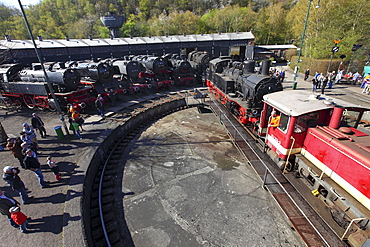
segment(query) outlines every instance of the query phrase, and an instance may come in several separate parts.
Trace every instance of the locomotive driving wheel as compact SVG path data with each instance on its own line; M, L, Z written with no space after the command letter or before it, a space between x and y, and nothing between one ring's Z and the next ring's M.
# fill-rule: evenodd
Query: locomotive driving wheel
M56 110L56 106L55 101L51 99L52 100L49 100L47 105L49 106L47 107L50 111L55 112ZM69 107L68 108L69 110Z
M33 97L33 96L28 95L24 95L23 98L23 100L27 106L28 107L31 109L33 109L36 105L35 101Z

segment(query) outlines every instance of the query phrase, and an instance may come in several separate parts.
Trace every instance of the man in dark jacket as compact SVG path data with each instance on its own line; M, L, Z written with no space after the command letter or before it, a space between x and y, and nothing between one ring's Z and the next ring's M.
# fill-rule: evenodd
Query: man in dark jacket
M97 97L96 102L95 100L95 105L98 111L100 116L103 117L104 117L104 104L103 99L100 93Z
M45 138L46 136L46 131L44 127L44 124L40 117L35 113L33 113L32 116L31 122L32 126L34 129L38 129L39 132L42 138Z
M25 169L28 169L35 173L38 178L40 185L42 188L46 188L47 186L46 182L44 181L44 177L41 170L41 166L39 161L38 160L36 153L34 152L30 149L29 149L27 150L26 151L26 155L24 159L24 165Z
M26 191L25 186L23 182L18 175L20 172L19 168L9 166L5 166L3 170L4 174L3 175L3 180L10 185L10 186L13 190L18 192L22 200L23 205L24 204L29 204L33 198L34 197L28 197L28 195Z
M19 227L11 218L11 216L9 210L11 207L19 205L19 203L13 198L9 196L6 196L2 190L0 188L0 212L2 215L6 215L8 218L9 223L14 227L18 228Z
M20 164L22 168L24 167L23 162L24 156L22 152L22 146L21 148L22 140L21 142L20 138L14 139L15 138L10 138L7 140L7 144L6 147L11 151L14 156L14 157L18 159Z

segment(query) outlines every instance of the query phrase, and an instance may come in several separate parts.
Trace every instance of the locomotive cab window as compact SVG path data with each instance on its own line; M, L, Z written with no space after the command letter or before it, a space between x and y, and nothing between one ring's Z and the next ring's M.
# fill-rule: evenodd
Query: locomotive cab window
M357 120L359 116L360 113L358 111L346 110L345 110L342 117L340 126L343 127L356 127Z
M306 131L308 127L312 127L316 126L319 118L319 114L316 112L315 113L311 113L300 116L297 118L294 129L294 133L298 134Z
M281 113L280 116L280 123L278 127L278 128L284 132L287 130L289 121L289 117L286 115Z

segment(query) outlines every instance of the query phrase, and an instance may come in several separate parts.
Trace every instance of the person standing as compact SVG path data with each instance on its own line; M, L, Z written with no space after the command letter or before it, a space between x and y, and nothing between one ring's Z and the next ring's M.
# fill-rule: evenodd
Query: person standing
M23 129L22 131L27 134L29 138L36 147L37 150L38 148L38 142L35 131L34 131L33 127L28 124L29 123L24 123L23 125Z
M308 69L305 71L305 75L304 80L306 81L309 77L310 73L310 69Z
M84 130L82 126L84 123L84 119L83 119L78 111L74 111L71 115L72 121L76 123L78 123L79 126L81 130L81 132L84 131Z
M280 81L282 84L285 78L285 70L282 70L280 73Z
M314 78L312 80L312 87L313 85L312 91L315 92L316 92L317 86L317 80L318 79Z
M20 139L20 138L15 139L13 138L8 138L6 147L11 151L14 157L18 159L19 162L21 167L23 168L24 167L23 162L24 156L22 152L22 148L21 146L22 142Z
M113 107L117 106L116 105L116 98L117 100L116 94L113 89L110 89L110 91L108 95L111 101L112 108Z
M5 166L3 170L4 174L3 175L3 179L12 189L13 190L18 192L22 200L23 205L24 204L28 204L32 201L33 197L29 197L26 191L25 186L23 182L18 175L20 172L19 168L9 166Z
M338 71L337 75L336 75L334 84L335 84L339 83L342 78L343 74L343 70L339 70L341 71Z
M324 76L324 78L322 82L321 89L321 94L324 94L324 91L327 85L329 80L328 77L329 76Z
M70 123L69 130L73 131L74 134L80 139L82 139L82 136L80 130L80 126L82 130L82 126L77 122L79 118L79 114L76 110L76 112L72 113L72 115L69 120Z
M13 197L5 195L5 194L0 188L0 212L2 215L6 215L10 224L14 227L18 227L18 226L13 220L9 211L11 207L19 205L19 204Z
M100 116L103 117L104 117L104 104L103 99L100 93L97 97L96 102L95 100L95 105L98 111Z
M44 177L41 170L41 165L35 153L30 149L29 149L27 150L26 151L26 156L24 160L24 163L25 169L28 169L35 173L35 174L38 178L39 183L42 188L44 188L48 187L45 181L44 182Z
M48 156L46 160L47 160L47 163L49 167L50 167L54 174L56 179L59 181L61 179L60 174L59 168L57 164L52 158L51 156Z
M44 126L44 122L41 119L36 113L33 113L32 116L31 120L31 124L34 129L39 131L41 137L44 138L46 137L46 130Z
M27 218L28 218L24 213L20 212L20 208L18 206L14 206L9 209L9 213L11 214L11 219L18 225L21 232L24 233L28 233L27 226L28 222Z
M317 78L317 89L320 89L322 85L323 81L325 77L324 77L323 73L320 73L318 77Z
M330 73L329 74L328 80L329 78L328 87L330 89L332 89L334 81L335 81L335 71L333 71Z

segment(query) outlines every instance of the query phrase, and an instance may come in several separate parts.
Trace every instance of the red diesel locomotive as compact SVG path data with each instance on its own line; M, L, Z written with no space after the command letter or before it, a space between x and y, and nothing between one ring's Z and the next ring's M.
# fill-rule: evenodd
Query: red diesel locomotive
M298 179L303 179L303 184L309 188L314 196L319 197L332 216L328 224L342 240L346 240L351 246L367 246L370 242L369 212L370 208L370 131L364 127L363 117L370 117L370 108L315 94L309 91L296 90L282 91L273 80L262 76L260 80L256 80L256 76L245 72L249 70L241 67L238 72L230 61L220 59L211 61L207 81L208 88L235 116L240 122L250 129L254 136L268 147L268 154L284 172ZM249 90L241 90L237 88L248 84ZM244 77L244 84L238 83L239 77ZM233 74L226 71L233 67ZM261 87L264 81L266 86Z

